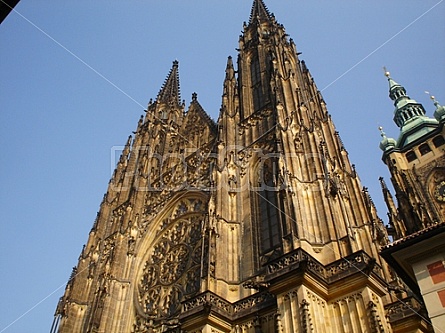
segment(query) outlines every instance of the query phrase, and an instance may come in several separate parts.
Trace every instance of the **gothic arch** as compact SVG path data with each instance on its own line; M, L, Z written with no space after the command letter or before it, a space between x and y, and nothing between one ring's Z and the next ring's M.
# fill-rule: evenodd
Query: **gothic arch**
M151 227L141 241L138 251L140 259L135 267L134 294L134 304L136 312L136 322L145 325L150 321L157 322L174 319L180 311L181 301L194 295L200 291L200 281L202 266L203 227L207 214L207 206L208 198L205 194L197 192L187 193L183 192L175 196L153 222Z
M253 163L250 175L250 189L252 212L252 221L253 227L257 236L254 238L258 240L257 250L262 264L272 259L282 251L282 230L281 211L283 208L280 199L280 195L278 185L278 174L277 170L278 164L277 157L273 154L266 154L262 153Z

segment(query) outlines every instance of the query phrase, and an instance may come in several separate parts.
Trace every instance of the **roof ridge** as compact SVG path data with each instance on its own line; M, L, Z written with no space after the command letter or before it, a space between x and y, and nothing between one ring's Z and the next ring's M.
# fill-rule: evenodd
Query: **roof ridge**
M192 95L192 101L190 105L189 110L192 105L195 105L196 109L195 110L202 115L204 120L212 127L216 127L217 125L216 123L204 109L201 105L197 99L197 94L195 91ZM188 110L187 115L189 112Z

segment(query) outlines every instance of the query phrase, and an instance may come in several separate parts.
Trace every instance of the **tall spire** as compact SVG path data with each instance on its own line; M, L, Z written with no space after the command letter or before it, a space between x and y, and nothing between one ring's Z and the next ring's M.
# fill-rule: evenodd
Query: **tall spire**
M408 96L404 87L396 82L392 79L389 72L385 70L385 76L387 76L389 84L389 97L394 101L394 105L396 108L394 112L394 122L401 128L412 119L419 117L424 117L426 113L422 105L418 103L413 99Z
M157 97L157 102L162 102L167 104L180 105L180 92L179 79L178 64L179 64L177 60L175 60L169 73Z
M411 98L407 95L404 87L392 79L389 72L384 68L389 84L389 96L394 102L395 107L393 120L400 129L399 137L397 140L396 148L402 148L406 145L418 139L427 133L437 128L438 120L427 117L426 112L422 104ZM384 144L385 137L384 137L380 146L382 150L387 151L390 147Z
M252 7L250 16L249 20L249 24L250 24L255 20L253 19L259 18L261 22L262 21L267 20L265 21L269 21L273 18L267 7L262 0L254 0Z
M379 177L382 192L384 200L386 204L388 211L387 215L389 220L389 227L387 227L388 233L392 236L394 240L396 240L402 237L406 236L406 229L404 224L401 220L398 213L397 207L395 203L392 195L385 182L383 177Z

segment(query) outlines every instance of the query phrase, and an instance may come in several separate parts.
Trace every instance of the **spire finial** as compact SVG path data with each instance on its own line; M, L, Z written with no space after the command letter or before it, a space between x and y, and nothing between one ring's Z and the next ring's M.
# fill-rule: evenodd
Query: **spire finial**
M384 74L389 80L390 77L390 73L387 69L386 66L383 66Z
M389 149L394 148L397 144L396 140L392 138L388 138L383 130L383 128L384 127L380 126L378 128L381 134L382 139L379 146L381 150L385 151Z
M432 95L427 91L424 92L428 95L433 102L436 108L436 109L434 113L434 117L439 121L443 121L444 118L445 120L445 107L441 105L440 105L439 101L437 101L434 95Z
M386 133L383 131L383 127L381 126L378 127L379 132L380 130L381 136L385 138L386 137Z
M425 93L429 96L432 101L433 101L434 105L438 106L439 102L436 100L434 95L431 95L429 91L425 91Z

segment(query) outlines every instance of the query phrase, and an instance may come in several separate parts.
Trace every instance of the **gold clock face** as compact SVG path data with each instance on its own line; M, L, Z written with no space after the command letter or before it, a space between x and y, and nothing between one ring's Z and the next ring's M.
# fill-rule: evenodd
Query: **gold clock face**
M445 180L437 184L435 188L434 195L436 200L443 203L445 202Z

